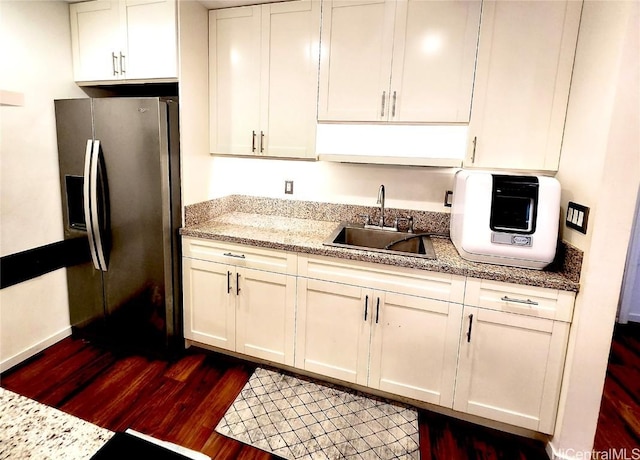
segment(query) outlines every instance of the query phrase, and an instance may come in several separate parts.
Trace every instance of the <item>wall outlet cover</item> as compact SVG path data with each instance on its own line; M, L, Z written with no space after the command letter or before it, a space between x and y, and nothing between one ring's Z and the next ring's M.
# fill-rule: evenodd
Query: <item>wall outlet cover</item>
M287 194L293 194L293 181L291 180L286 180L285 183L285 188L284 193Z

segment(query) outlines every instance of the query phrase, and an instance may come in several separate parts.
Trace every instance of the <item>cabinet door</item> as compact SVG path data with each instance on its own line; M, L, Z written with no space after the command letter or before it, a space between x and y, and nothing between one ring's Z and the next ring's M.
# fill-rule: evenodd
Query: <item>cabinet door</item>
M209 20L209 61L210 135L210 143L211 153L252 155L258 153L259 146L260 60L260 42L261 6L254 6L210 11Z
M123 4L124 11L122 15L127 41L127 52L123 64L124 77L128 79L177 78L177 38L176 5L175 0L126 0Z
M553 433L569 327L568 323L465 306L454 406L456 410L546 433Z
M324 121L379 121L387 119L389 106L389 91L395 6L395 1L375 0L336 0L323 2L318 120Z
M183 258L184 324L184 332L185 338L229 350L235 350L235 298L233 294L233 268L225 265L195 259Z
M391 77L391 111L388 120L403 122L469 122L475 62L480 19L481 1L445 1L399 0L396 12L395 30L393 44L393 65Z
M261 110L261 121L260 125L261 137L260 149L262 154L281 157L313 157L315 153L315 140L317 105L320 23L320 1L307 0L298 2L286 2L273 5L262 5L262 32Z
M242 353L274 362L293 366L294 359L295 301L296 277L257 270L237 268L235 292L237 296L236 351Z
M369 346L372 312L372 292L359 287L304 278L299 278L298 283L296 333L296 349L295 366L302 369L349 382L366 385L367 381Z
M374 324L372 332L369 386L378 389L451 408L453 401L459 338L462 313L462 305L394 293L374 292Z
M581 9L581 2L570 1L532 2L508 2L484 1L480 33L477 69L469 134L469 153L464 165L468 166L557 171Z
M119 54L123 44L120 26L118 1L104 0L70 4L70 17L72 48L74 68L74 79L77 81L114 80L119 78Z

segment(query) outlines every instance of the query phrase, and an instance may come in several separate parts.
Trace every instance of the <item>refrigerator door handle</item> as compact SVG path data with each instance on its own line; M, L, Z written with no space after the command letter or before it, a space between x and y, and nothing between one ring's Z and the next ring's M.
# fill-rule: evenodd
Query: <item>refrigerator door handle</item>
M98 163L97 152L99 152L99 141L95 141L88 139L85 153L84 176L84 212L91 256L95 269L98 270L106 271L106 265L104 262L104 254L102 248L98 218L97 207L97 183Z
M92 204L90 199L91 195L91 170L93 141L88 139L85 153L84 174L83 195L85 220L91 256L95 269L100 270L98 260L94 235L94 229L91 210Z
M98 213L100 208L98 193L99 178L98 177L98 170L100 163L100 140L94 140L92 152L91 171L90 170L91 177L90 181L91 193L90 199L91 203L91 220L94 232L95 246L99 269L103 271L107 271L107 265L104 250L104 245L105 241L101 231L101 224Z

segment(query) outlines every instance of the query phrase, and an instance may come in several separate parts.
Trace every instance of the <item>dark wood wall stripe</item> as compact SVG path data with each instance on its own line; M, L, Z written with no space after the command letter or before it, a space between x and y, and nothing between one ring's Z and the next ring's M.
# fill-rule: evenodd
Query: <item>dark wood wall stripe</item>
M0 258L0 290L5 288L42 275L61 268L86 262L90 260L90 253L88 243L88 239L84 237L61 241Z

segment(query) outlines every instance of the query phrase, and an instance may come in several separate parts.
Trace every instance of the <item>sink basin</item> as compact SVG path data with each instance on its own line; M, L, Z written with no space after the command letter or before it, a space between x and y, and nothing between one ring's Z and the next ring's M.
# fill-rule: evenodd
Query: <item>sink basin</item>
M432 243L428 235L372 229L352 224L340 224L330 236L324 241L323 245L353 249L368 250L391 254L399 254L431 259L436 258Z

